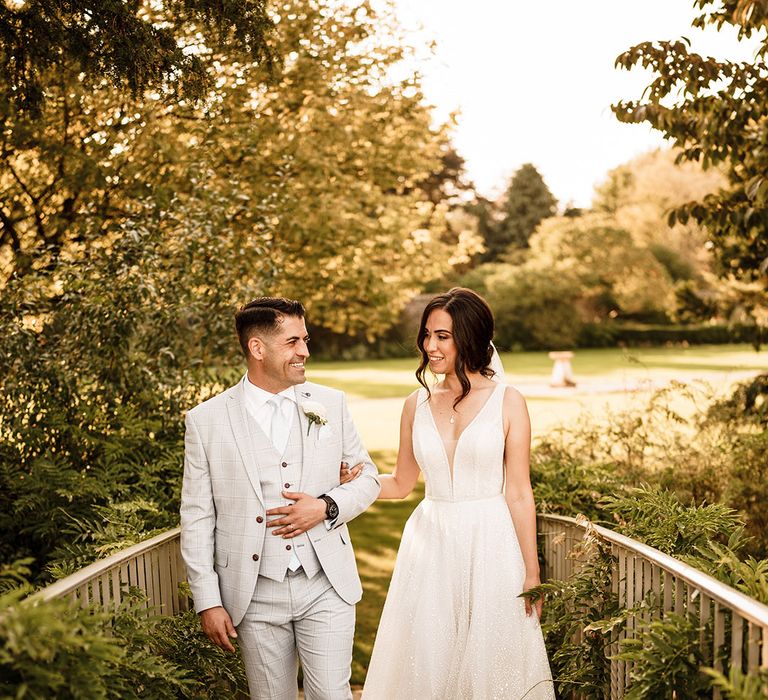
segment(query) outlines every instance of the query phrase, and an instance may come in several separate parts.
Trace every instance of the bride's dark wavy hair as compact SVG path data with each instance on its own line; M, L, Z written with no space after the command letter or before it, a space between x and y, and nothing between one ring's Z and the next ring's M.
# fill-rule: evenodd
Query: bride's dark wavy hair
M477 372L485 377L492 378L495 373L490 367L493 351L491 344L494 333L494 320L492 312L486 301L477 293L467 288L455 287L447 292L435 297L428 303L423 312L417 337L418 348L421 354L421 361L416 373L416 378L430 395L430 390L424 378L430 360L424 348L427 321L432 311L442 309L450 315L453 323L453 338L457 352L455 371L462 388L462 393L454 402L454 408L468 395L471 385L466 372Z

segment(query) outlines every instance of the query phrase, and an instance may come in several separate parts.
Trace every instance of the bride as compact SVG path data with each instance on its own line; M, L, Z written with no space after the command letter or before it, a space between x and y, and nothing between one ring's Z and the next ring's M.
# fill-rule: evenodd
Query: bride
M491 343L494 329L493 314L484 299L469 289L455 288L430 300L422 316L417 342L422 356L416 375L423 387L407 398L402 412L398 458L392 475L381 475L381 499L405 498L414 488L420 471L424 472L427 494L406 523L389 591L384 607L363 692L364 700L503 698L513 700L551 700L555 696L539 621L542 602L532 604L518 595L540 583L536 544L536 515L529 475L530 425L525 400L516 390L501 382L501 365ZM425 379L426 369L445 378L430 388Z

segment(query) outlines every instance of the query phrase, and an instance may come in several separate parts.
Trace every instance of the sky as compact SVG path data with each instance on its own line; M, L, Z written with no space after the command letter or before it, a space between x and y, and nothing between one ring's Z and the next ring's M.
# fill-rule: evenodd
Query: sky
M484 196L500 195L514 171L527 161L535 165L562 206L589 206L594 188L610 170L640 154L665 144L662 136L645 125L620 124L609 107L621 99L639 99L651 73L634 68L631 72L614 68L615 57L638 42L690 38L694 51L719 58L751 60L757 42L738 42L734 31L697 30L690 26L695 13L692 0L540 0L536 2L508 0L395 0L398 18L424 46L432 38L436 43L435 55L420 65L426 97L435 107L436 119L444 120L453 110L461 111L453 139L459 153L466 159L467 173Z

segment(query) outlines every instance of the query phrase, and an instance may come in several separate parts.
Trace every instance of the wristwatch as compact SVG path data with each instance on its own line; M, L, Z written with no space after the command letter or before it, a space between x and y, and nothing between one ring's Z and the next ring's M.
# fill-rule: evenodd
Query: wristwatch
M335 520L339 515L339 510L338 506L334 500L329 496L325 494L318 497L326 502L326 518L330 520Z

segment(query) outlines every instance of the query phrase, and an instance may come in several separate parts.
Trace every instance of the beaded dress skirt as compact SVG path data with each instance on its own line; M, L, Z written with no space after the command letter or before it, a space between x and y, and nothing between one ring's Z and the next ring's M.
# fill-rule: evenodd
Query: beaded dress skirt
M502 406L505 386L500 384L457 440L452 470L423 389L419 394L413 430L414 453L426 480L426 495L406 523L363 690L363 700L469 699L552 700L554 696L550 670L537 615L527 616L521 593L525 574L523 560L511 517L502 492L504 444Z

